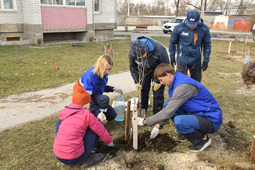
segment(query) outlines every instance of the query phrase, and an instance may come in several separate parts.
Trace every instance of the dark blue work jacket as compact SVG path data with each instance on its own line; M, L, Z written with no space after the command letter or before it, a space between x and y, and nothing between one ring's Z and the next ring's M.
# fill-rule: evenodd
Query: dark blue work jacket
M203 62L209 63L211 51L211 40L209 28L204 24L202 20L200 20L200 22L197 27L193 30L186 26L184 22L176 26L175 27L171 35L170 40L169 48L170 56L171 59L175 58L176 47L177 45L177 63L179 63L185 65L194 65L201 64L201 59L202 49L203 51L203 55L204 57Z

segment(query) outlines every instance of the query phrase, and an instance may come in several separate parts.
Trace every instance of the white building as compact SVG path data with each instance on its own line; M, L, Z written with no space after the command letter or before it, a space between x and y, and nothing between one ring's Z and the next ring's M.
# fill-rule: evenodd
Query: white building
M117 28L117 0L108 1L100 0L0 0L0 45L11 44L41 44L45 41L69 39L73 39L89 41L98 40L105 40L113 36L114 29Z

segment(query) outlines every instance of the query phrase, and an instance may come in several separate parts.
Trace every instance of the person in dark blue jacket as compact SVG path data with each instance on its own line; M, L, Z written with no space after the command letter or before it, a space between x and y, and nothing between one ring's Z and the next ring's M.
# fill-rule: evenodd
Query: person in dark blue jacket
M149 93L152 82L153 98L153 113L155 114L159 112L163 108L164 98L164 85L161 85L158 81L154 79L153 75L154 73L154 69L161 63L170 63L169 58L169 54L168 56L167 50L162 44L150 38L144 37L139 37L135 40L131 41L130 45L131 47L129 54L129 65L131 74L137 88L140 86L141 90L141 108L147 111L148 107ZM156 125L152 132L156 130L159 125Z
M164 85L169 87L168 92L170 99L167 106L155 115L147 118L146 119L138 117L138 125L142 127L145 123L150 126L157 124L163 124L167 120L172 119L178 133L183 135L186 139L192 143L192 145L188 147L189 150L195 152L202 151L206 148L211 144L211 140L208 135L208 133L213 133L218 131L223 121L222 115L222 111L219 106L219 105L214 97L204 85L189 77L179 72L175 72L174 68L169 64L162 63L156 68L154 72L154 78L160 81L160 83ZM158 133L154 135L155 137Z
M79 82L91 96L90 111L103 122L103 123L114 119L117 115L115 110L109 105L109 101L110 101L108 96L103 94L105 92L117 92L123 95L123 91L120 89L107 85L108 81L108 74L112 68L114 63L112 58L109 54L104 54L97 59L95 66L90 68L84 72Z
M186 75L189 70L191 77L201 83L202 75L202 70L204 71L207 69L210 58L211 50L211 44L210 31L208 27L203 22L198 11L193 10L187 12L187 19L182 23L176 26L175 27L171 35L170 40L169 49L171 61L171 64L174 68L176 64L175 55L177 45L177 72L180 72ZM203 64L201 64L201 54L203 50Z

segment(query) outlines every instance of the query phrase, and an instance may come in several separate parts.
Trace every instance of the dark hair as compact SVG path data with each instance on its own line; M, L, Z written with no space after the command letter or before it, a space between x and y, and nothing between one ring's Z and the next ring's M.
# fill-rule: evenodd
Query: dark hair
M166 63L162 63L160 64L156 67L156 68L154 72L154 77L157 81L158 79L158 77L162 77L166 76L167 73L169 73L173 75L175 75L175 71L171 64Z
M243 69L241 73L242 78L245 84L248 86L255 84L255 60L253 60L243 66Z

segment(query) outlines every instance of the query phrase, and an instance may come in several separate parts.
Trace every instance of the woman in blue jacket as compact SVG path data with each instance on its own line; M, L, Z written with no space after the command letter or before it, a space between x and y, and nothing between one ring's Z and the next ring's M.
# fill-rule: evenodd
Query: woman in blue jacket
M121 94L123 94L123 90L110 86L107 85L108 81L108 74L111 70L114 64L113 60L111 56L107 54L104 54L98 58L95 65L84 72L79 82L91 96L91 98L90 111L97 117L101 119L99 120L103 120L103 123L107 121L113 120L116 116L117 115L115 111L109 104L109 98L107 95L103 95L104 92L117 92Z

